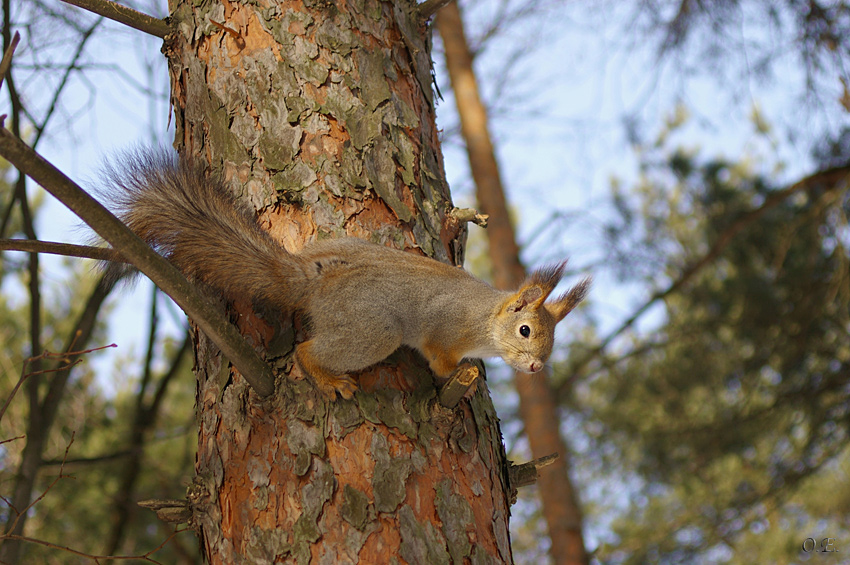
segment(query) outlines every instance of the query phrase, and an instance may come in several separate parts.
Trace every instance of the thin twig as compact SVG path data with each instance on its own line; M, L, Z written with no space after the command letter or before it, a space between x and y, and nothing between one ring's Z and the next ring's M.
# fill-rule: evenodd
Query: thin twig
M109 462L125 458L133 454L131 450L123 450L116 452L97 456L76 458L65 461L59 460L43 460L42 465L44 467L50 467L65 464L66 466L81 465L96 464L105 462Z
M108 0L61 0L67 3L84 9L100 15L104 17L160 38L165 38L171 31L169 24L165 21Z
M64 461L66 460L75 437L75 432L72 432L71 437L66 447L63 458L63 462L56 477L38 497L31 502L21 511L18 510L10 505L10 509L16 512L16 517L6 532L14 532L18 522L22 516L24 516L49 493L52 488L63 478L68 478L68 476L63 474L64 468ZM0 537L0 539L5 538L14 539L16 535L8 533Z
M144 401L147 391L148 386L152 377L152 366L156 341L157 328L159 319L158 315L157 300L158 290L154 285L151 290L151 302L149 318L150 322L148 336L148 340L143 367L143 371L138 393L136 399L136 411L137 417L140 412L144 411Z
M13 508L21 508L26 506L30 500L37 475L41 466L42 454L72 369L76 365L68 355L81 352L89 341L95 328L96 316L98 311L117 280L106 281L102 278L95 286L74 326L75 328L62 350L68 353L57 355L65 364L54 371L41 401L36 399L38 419L33 419L31 411L26 433L27 440L18 469L14 489L14 496L9 506ZM20 543L11 541L3 545L3 556L9 562L17 562L21 547ZM15 524L14 529L6 533L16 535L23 535L27 514L24 514ZM28 386L40 379L30 379L27 384Z
M155 391L153 398L147 408L149 418L156 415L164 399L168 385L174 378L177 374L183 359L191 350L192 342L191 332L186 331L184 339L179 349L175 354L168 371L160 380Z
M30 375L24 371L28 362L28 360L24 362L24 367L19 378L17 382L8 396L4 404L0 410L0 421L1 421L12 400L16 395L21 386Z
M16 535L1 535L0 539L4 539L17 540L44 546L52 549L56 549L67 552L74 555L99 562L103 560L140 560L161 565L159 561L154 560L150 556L159 551L176 535L188 530L188 528L177 529L168 536L163 542L153 549L143 554L136 556L124 556L94 555L39 539Z
M36 253L42 253L107 261L127 263L127 261L114 250L108 248L85 246L37 240L37 241L22 239L0 239L0 250L17 251Z
M444 6L454 0L427 0L418 6L420 21L425 22Z
M20 387L29 377L42 374L56 372L67 369L81 362L79 359L69 363L69 358L116 346L116 344L110 344L108 345L81 351L71 351L64 353L53 353L45 350L40 356L27 358L24 362L19 380L7 398L0 412L0 421L1 421L9 405L16 394ZM39 360L47 359L50 358L66 359L66 364L62 366L48 369L26 372L27 366L33 362Z
M114 343L106 345L83 350L73 351L70 350L63 353L54 353L46 350L42 355L43 358L52 359L65 359L67 364L70 358L99 351L108 348L114 348L118 346ZM55 371L65 369L68 365L45 371L46 372Z
M3 81L11 65L12 58L15 50L20 40L20 34L16 31L9 46L6 50L0 63L0 87L2 87Z
M81 33L80 40L73 55L67 64L60 80L54 90L53 95L42 120L36 127L36 134L31 143L32 148L37 147L40 140L47 128L49 122L59 106L60 97L68 84L73 73L80 70L79 62L85 50L85 47L89 40L94 37L96 29L102 24L103 18L99 18L87 29Z

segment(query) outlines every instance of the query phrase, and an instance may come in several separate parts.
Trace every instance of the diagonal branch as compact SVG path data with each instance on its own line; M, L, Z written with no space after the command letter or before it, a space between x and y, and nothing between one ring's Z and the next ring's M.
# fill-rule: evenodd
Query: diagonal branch
M67 3L87 10L112 20L157 37L164 38L172 31L169 24L165 21L108 0L61 0Z
M8 131L0 129L0 153L21 171L28 175L69 208L172 298L216 344L261 397L266 397L274 392L274 377L269 366L264 362L238 331L224 316L221 310L203 298L178 270L164 258L156 253L104 207L52 165Z
M47 110L40 124L36 124L36 135L31 144L35 149L47 128L48 123L58 108L60 97L68 84L71 77L74 72L80 70L79 62L84 52L87 43L94 35L96 31L104 19L100 18L87 29L81 32L80 39L73 55L66 66L63 74L54 91L51 101L47 106Z
M20 39L20 34L16 31L0 62L0 85L1 87L6 74L10 68L13 55Z
M152 306L150 338L144 376L138 392L135 413L127 444L129 455L118 473L118 487L114 494L111 514L113 518L105 547L105 553L112 554L118 550L128 528L132 510L135 505L133 497L144 463L146 440L155 423L169 384L179 373L184 359L191 350L191 332L187 332L181 345L172 358L168 372L160 378L153 396L149 402L145 402L151 378L151 354L156 325L155 306ZM157 303L155 296L152 305Z

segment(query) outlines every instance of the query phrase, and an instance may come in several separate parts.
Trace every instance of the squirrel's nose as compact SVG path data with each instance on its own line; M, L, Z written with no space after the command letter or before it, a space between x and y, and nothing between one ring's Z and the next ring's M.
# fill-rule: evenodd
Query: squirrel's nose
M531 373L535 373L541 370L544 364L540 361L533 361L529 366L530 371Z

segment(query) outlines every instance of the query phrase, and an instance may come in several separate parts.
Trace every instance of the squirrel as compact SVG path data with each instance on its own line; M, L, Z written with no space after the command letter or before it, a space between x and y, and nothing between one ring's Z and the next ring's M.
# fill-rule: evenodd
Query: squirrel
M591 284L588 277L556 299L545 302L562 277L566 262L538 269L515 292L497 290L458 267L352 237L322 240L307 244L299 253L290 253L261 228L251 207L237 200L224 181L201 164L165 151L141 150L122 160L120 168L108 164L105 171L112 190L109 196L126 225L185 274L231 296L245 296L285 311L307 314L307 339L295 346L294 360L325 396L351 398L358 387L349 374L381 362L403 344L421 352L435 375L448 378L463 358L501 357L513 368L528 373L540 372L551 353L555 327L586 295Z

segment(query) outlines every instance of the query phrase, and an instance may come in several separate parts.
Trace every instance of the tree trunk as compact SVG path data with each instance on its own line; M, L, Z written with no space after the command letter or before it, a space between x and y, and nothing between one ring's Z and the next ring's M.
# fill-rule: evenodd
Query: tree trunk
M406 350L356 376L363 391L352 400L325 401L292 364L293 341L303 339L300 320L253 307L249 298L231 296L233 317L243 333L280 373L275 395L262 401L202 334L197 336L199 448L196 465L197 477L190 489L196 527L208 560L213 563L300 561L383 563L392 558L411 563L461 563L464 559L512 562L508 531L510 494L499 424L485 386L452 411L436 404L436 388L423 360ZM178 31L167 40L178 151L203 158L230 182L234 191L257 209L261 224L291 252L317 238L353 235L457 264L462 261L465 227L453 221L434 119L428 41L411 2L297 0L284 3L179 2L171 15Z
M490 135L488 130L486 110L480 98L472 65L472 58L465 36L460 11L456 3L450 3L439 11L436 18L436 25L443 40L447 66L458 109L462 134L466 144L480 211L490 216L487 232L495 285L501 289L516 288L525 278L525 270L520 261L514 230L509 217L506 200ZM540 470L539 488L542 495L543 510L552 544L551 553L554 563L568 565L589 563L582 537L582 515L569 474L569 449L560 434L558 412L547 374L531 376L515 372L515 381L520 399L520 412L534 459L554 453L561 455L553 464Z

